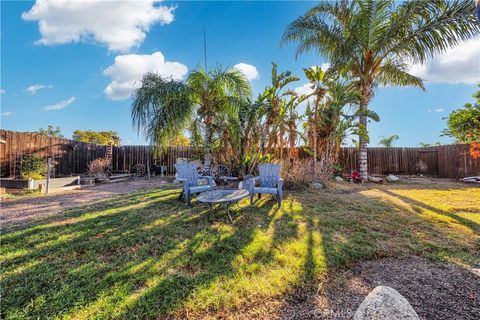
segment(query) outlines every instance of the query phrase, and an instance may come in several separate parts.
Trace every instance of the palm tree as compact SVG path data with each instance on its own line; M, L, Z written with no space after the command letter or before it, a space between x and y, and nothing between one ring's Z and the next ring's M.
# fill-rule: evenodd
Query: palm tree
M413 86L424 89L423 80L410 74L407 67L412 63L422 63L429 58L480 33L480 29L471 1L455 0L418 0L406 1L399 4L390 0L338 0L334 2L322 2L291 23L287 28L282 38L282 43L298 42L297 55L313 50L330 61L335 68L345 67L345 71L356 81L357 88L361 95L359 104L360 110L367 110L373 95L374 88L379 85L398 86ZM359 170L363 181L368 179L367 160L367 141L359 136ZM366 128L368 119L364 116L360 116L360 124Z
M285 127L282 123L284 119L285 111L286 98L292 95L292 90L283 90L288 84L299 80L298 77L291 75L290 71L278 73L276 64L272 62L272 68L271 85L267 86L262 94L260 94L258 99L259 111L261 117L265 117L265 122L262 128L261 142L260 149L271 153L275 147L279 148L280 154L280 161L283 157Z
M379 145L386 147L392 147L393 143L400 138L399 137L399 136L394 134L389 137L381 137L383 138L379 141Z
M305 75L311 86L312 92L308 95L305 96L305 100L311 97L314 97L313 106L312 110L310 107L310 101L308 101L307 111L307 115L309 118L307 121L307 125L310 132L311 140L313 147L313 158L314 172L317 166L316 166L318 154L318 129L319 123L318 118L320 109L320 105L325 96L327 90L326 86L330 83L329 77L326 73L320 66L315 66L310 68L304 68Z
M370 110L362 110L358 109L352 114L348 112L347 106L357 104L360 98L360 96L354 85L344 79L336 77L334 74L329 74L324 81L326 93L318 105L316 118L316 122L311 123L317 135L314 141L317 145L315 149L320 162L319 173L315 166L315 173L323 178L327 178L331 176L333 169L333 164L337 162L340 151L340 147L347 137L353 135L357 135L366 141L370 140L363 125L359 123L358 118L363 116L374 121L379 121L378 115L374 112Z
M283 131L287 132L288 136L288 146L289 150L288 155L289 159L293 158L295 154L295 148L299 135L298 125L302 117L298 112L297 109L302 102L306 99L304 96L300 95L293 91L292 90L289 100L286 101L285 106L285 117L283 123L285 127Z
M215 116L219 114L227 114L231 118L237 116L240 107L251 95L251 90L250 83L242 72L234 68L230 68L224 69L220 67L214 68L208 72L200 67L190 74L186 82L191 92L190 97L194 105L198 107L197 113L203 122L205 127L204 168L205 172L210 173L213 137L213 125Z
M167 80L156 74L148 73L142 78L141 87L136 90L133 95L132 112L132 120L139 132L144 134L149 138L152 145L159 147L165 146L168 141L193 123L197 135L199 131L198 122L202 122L204 135L204 168L206 173L210 172L213 138L213 129L214 120L217 115L224 114L234 117L242 103L251 96L251 88L249 82L243 73L237 69L217 67L208 71L200 67L190 73L186 81Z

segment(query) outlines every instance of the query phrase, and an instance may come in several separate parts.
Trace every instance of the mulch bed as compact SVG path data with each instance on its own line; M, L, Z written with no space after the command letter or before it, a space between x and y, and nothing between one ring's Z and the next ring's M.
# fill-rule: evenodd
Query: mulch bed
M415 257L398 259L391 258L362 262L355 265L348 271L344 271L332 276L318 289L299 290L293 294L281 308L278 319L352 319L357 308L369 292L379 285L391 286L408 300L421 319L453 319L457 320L468 319L476 320L480 319L480 276L457 265L435 262Z

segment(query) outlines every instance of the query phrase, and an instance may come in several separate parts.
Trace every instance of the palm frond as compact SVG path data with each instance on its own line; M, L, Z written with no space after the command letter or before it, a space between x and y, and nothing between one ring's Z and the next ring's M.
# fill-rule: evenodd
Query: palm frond
M184 129L192 117L194 110L193 105L190 99L190 90L183 82L179 81L165 79L158 75L153 73L148 73L143 76L140 87L134 91L131 111L133 127L136 127L139 134L143 134L150 140L151 144L159 147L164 146L166 142Z
M423 90L425 90L424 84L422 79L408 73L408 66L403 63L396 63L393 61L388 61L382 65L377 79L378 83L386 86L390 85L405 86L412 86L420 88Z

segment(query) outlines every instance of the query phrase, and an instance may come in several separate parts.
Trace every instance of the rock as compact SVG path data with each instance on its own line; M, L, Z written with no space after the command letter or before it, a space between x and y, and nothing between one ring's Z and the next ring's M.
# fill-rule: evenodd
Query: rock
M312 187L313 187L317 189L323 189L324 187L322 183L318 182L314 182L312 183Z
M372 182L381 184L383 183L383 179L378 177L370 176L369 175L368 180Z
M416 320L420 318L407 300L393 288L385 286L378 286L373 290L371 291L358 308L354 316L354 320Z
M480 183L480 176L472 176L470 177L466 177L459 180L463 182L474 183Z
M386 177L386 179L387 181L392 182L399 181L400 179L400 178L394 175L390 174Z
M344 180L342 177L338 176L336 176L335 179L337 182L343 182Z

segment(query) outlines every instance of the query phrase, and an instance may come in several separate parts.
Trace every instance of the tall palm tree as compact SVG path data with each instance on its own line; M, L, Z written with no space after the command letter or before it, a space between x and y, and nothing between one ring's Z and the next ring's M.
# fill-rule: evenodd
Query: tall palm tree
M373 95L373 90L377 85L400 86L413 86L424 89L423 80L408 73L410 63L422 63L429 58L480 33L480 28L471 2L462 0L418 0L406 1L399 4L392 0L338 0L334 3L324 1L312 8L288 26L282 38L282 43L298 42L297 55L312 50L325 57L336 67L344 66L349 75L354 79L361 96L359 105L361 110L367 110ZM367 158L367 141L359 136L359 170L363 181L368 179ZM360 116L360 124L366 127L368 119L364 116Z
M233 68L223 68L219 66L208 71L200 67L190 73L186 81L178 81L165 79L156 74L148 73L142 78L141 87L136 90L133 95L132 112L132 121L140 133L144 133L150 140L151 144L158 147L163 146L174 136L191 125L193 120L202 121L204 134L204 165L206 173L210 172L212 150L214 118L220 114L227 114L232 117L237 113L238 109L251 95L250 83L242 72Z

